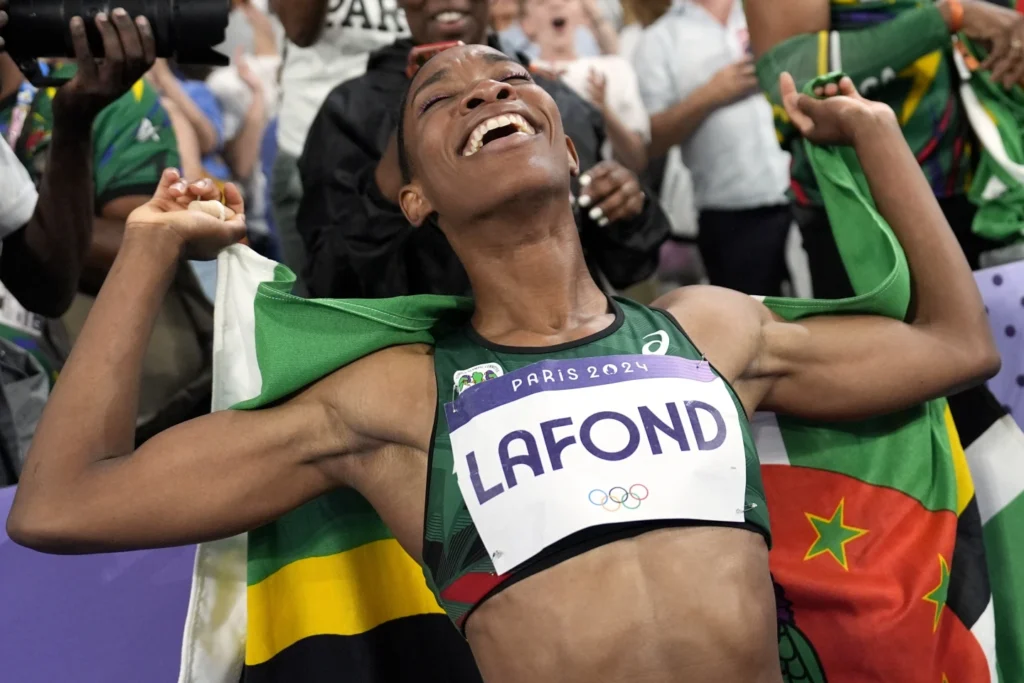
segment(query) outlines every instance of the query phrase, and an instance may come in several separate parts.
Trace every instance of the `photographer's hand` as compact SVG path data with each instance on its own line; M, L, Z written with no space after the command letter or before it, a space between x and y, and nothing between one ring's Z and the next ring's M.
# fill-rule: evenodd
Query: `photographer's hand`
M77 74L57 92L53 103L55 115L63 114L90 120L130 89L152 65L156 57L156 45L152 27L146 18L141 16L133 20L123 8L116 8L110 17L103 13L95 15L96 26L102 38L105 56L101 61L94 58L89 47L84 19L75 16L71 21L70 31L77 64Z

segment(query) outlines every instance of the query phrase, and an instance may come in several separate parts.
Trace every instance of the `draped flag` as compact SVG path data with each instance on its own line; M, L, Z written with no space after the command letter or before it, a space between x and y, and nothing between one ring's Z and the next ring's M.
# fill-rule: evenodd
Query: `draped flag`
M1021 504L1019 480L1004 477L993 492L973 484L967 461L988 474L1005 475L1002 459L1020 455L1016 426L981 416L969 435L966 455L956 427L963 411L941 399L891 416L854 424L824 425L759 413L754 421L776 544L771 556L778 608L781 663L788 683L854 683L877 682L980 683L996 680L996 628L1016 629L1022 605L1018 571L1022 551L1011 544ZM245 681L380 683L433 680L456 682L478 680L469 651L438 608L418 566L399 547L368 504L351 491L340 491L320 498L245 536L199 547L179 683L237 683L244 664ZM467 322L473 302L457 297L419 296L380 300L305 300L289 294L294 274L239 245L220 254L215 345L215 408L255 409L278 401L335 370L381 348L406 343L432 343L435 330ZM789 320L816 314L864 312L903 318L910 300L907 262L889 227L877 213L852 149L806 146L857 296L833 301L768 298L764 304ZM1001 568L992 573L999 603L993 607L981 535L985 521L985 541L993 540ZM961 396L968 407L979 401Z

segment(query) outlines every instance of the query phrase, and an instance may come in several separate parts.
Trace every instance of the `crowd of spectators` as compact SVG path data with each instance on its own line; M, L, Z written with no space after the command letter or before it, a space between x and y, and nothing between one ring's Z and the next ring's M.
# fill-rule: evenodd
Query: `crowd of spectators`
M419 54L449 40L492 45L517 59L555 99L580 158L581 174L571 196L589 267L605 289L648 303L672 286L703 281L757 295L800 294L792 266L794 236L803 235L814 293L831 298L851 294L799 143L773 103L776 62L805 81L819 72L821 55L843 58L840 65L868 95L892 103L973 265L989 245L970 233L971 207L965 197L972 160L968 126L957 104L950 65L931 65L932 81L924 82L913 66L932 56L953 29L1013 31L1012 13L995 5L982 22L949 11L945 2L859 24L819 0L680 0L268 0L235 0L222 52L232 55L230 66L212 69L141 55L131 19L119 11L101 20L104 36L123 49L96 65L86 51L75 61L41 61L38 68L71 81L60 88L35 88L17 63L0 50L0 278L0 485L15 483L40 409L118 250L126 216L152 194L162 169L177 166L186 177L237 182L245 194L250 246L297 272L296 294L320 297L384 297L424 293L470 294L467 276L436 224L410 225L396 204L403 177L396 136L397 111ZM138 417L138 440L209 408L215 263L183 263L164 304L147 357ZM785 62L762 57L785 43ZM914 80L915 106L907 109L909 80ZM923 133L919 118L938 123ZM916 37L903 41L892 25Z

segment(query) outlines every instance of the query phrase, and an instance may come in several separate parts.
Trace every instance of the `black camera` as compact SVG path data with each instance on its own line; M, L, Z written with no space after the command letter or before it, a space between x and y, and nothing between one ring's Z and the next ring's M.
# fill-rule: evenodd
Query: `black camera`
M158 57L173 58L179 63L218 66L227 65L230 59L211 48L224 41L232 0L117 0L111 1L91 0L10 0L8 9L9 21L3 32L7 52L18 61L40 58L75 57L69 28L71 18L78 16L84 18L90 47L93 55L100 59L104 53L102 40L93 20L98 13L110 14L115 8L123 8L131 17L145 16L153 28Z

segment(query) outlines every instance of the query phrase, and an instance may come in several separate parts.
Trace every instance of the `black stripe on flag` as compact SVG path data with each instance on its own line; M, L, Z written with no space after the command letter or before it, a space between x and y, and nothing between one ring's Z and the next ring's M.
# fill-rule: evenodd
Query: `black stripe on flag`
M402 618L388 622L362 634L350 636L325 635L306 638L287 648L265 663L244 668L242 683L392 683L483 683L467 643L446 615L430 614Z
M970 630L992 600L984 546L982 524L976 497L972 498L959 517L951 567L947 606ZM1006 413L987 387L981 385L948 398L951 414L963 448L967 449Z
M946 606L956 615L967 628L971 629L992 600L983 541L981 520L976 498L972 498L958 519L956 537L951 567Z
M966 449L996 422L1006 414L1005 410L986 386L982 385L948 397L948 403L963 448Z

